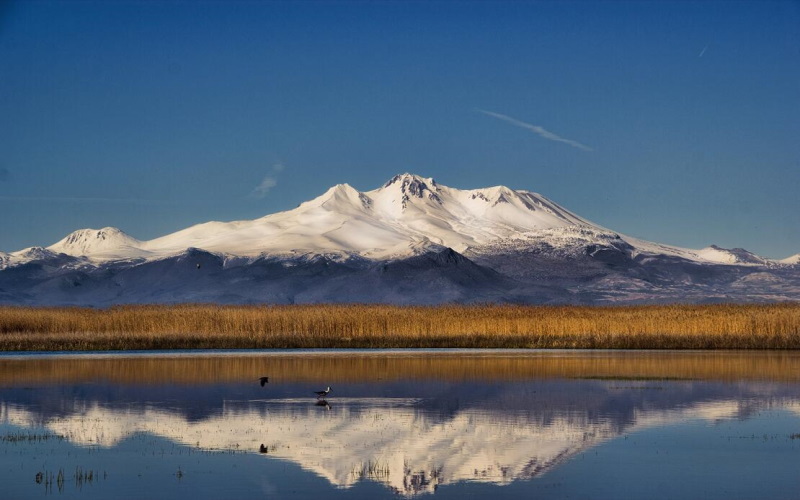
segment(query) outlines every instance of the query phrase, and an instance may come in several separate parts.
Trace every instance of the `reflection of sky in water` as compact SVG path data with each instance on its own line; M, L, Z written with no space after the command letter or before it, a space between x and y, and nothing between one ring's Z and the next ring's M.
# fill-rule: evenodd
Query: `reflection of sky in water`
M325 404L317 405L313 392L328 384L298 377L274 378L262 389L254 376L240 381L185 383L147 381L115 383L84 377L49 385L33 375L29 385L20 380L0 386L0 418L3 436L56 435L66 438L0 443L0 478L15 498L44 495L45 487L34 482L36 472L63 470L71 478L76 466L97 471L94 482L81 485L80 496L139 498L145 495L205 498L340 495L372 496L436 491L436 497L470 495L609 498L668 497L724 498L741 497L789 497L800 483L796 477L800 440L789 437L800 432L800 385L794 382L604 378L575 379L514 376L485 379L419 375L371 378L365 381L339 381ZM78 483L66 480L63 492L74 494Z

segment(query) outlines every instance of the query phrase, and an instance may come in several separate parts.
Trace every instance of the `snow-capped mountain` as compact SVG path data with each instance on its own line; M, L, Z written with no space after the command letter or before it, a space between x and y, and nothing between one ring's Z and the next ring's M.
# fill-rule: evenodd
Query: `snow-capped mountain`
M559 302L657 301L796 300L800 297L797 256L781 261L765 259L740 248L726 249L715 246L693 250L640 240L603 228L537 193L500 186L468 190L455 189L416 175L402 173L375 190L362 192L342 183L294 209L253 220L203 223L148 241L140 241L113 227L77 230L48 248L35 247L0 256L0 303L89 303L210 301L235 302L298 302L361 301L402 303L468 301Z
M380 188L362 193L347 184L336 185L318 197L291 210L248 221L203 223L147 242L138 241L115 228L78 230L47 249L53 252L102 260L173 255L192 248L238 256L282 255L289 254L338 252L361 255L373 259L416 254L420 248L433 244L449 247L459 252L500 239L511 238L533 231L580 226L597 227L540 195L526 191L515 191L502 186L475 190L461 190L439 185L433 179L404 174L396 176Z

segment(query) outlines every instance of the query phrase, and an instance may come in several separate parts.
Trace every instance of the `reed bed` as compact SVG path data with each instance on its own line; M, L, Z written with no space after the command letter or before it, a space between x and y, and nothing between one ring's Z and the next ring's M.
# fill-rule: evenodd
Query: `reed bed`
M763 305L674 305L609 307L485 305L469 306L307 305L274 306L161 305L121 306L107 309L0 307L0 350L11 351L48 350L97 350L231 348L554 348L581 349L800 349L800 303Z

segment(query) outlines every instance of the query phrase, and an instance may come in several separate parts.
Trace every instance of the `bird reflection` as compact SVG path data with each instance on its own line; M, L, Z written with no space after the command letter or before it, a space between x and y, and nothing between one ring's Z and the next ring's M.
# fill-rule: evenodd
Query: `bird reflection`
M331 410L331 407L329 403L324 399L319 399L321 400L316 401L315 406L325 407L327 411L328 410Z

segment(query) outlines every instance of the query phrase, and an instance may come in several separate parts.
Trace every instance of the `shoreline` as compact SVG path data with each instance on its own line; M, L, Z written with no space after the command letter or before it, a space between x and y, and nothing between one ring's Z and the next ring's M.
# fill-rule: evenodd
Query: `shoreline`
M526 380L532 378L618 380L662 380L687 381L700 379L785 381L795 383L800 379L800 351L654 351L572 350L568 351L483 349L435 351L424 350L337 352L276 351L224 352L195 351L188 353L171 351L145 352L24 353L0 355L0 377L7 386L29 387L33 384L50 384L55 380L140 384L171 382L181 384L215 383L256 384L259 377L268 375L271 383L278 384L290 381L325 382L331 385L357 382L394 380L399 378L457 380Z
M740 355L767 356L779 354L800 355L800 349L602 349L564 349L516 348L340 348L299 349L171 349L149 350L39 351L0 351L0 361L34 359L91 359L154 358L177 359L206 358L327 358L363 357L412 358L418 357L529 358L599 358L625 356L657 356L726 355Z

